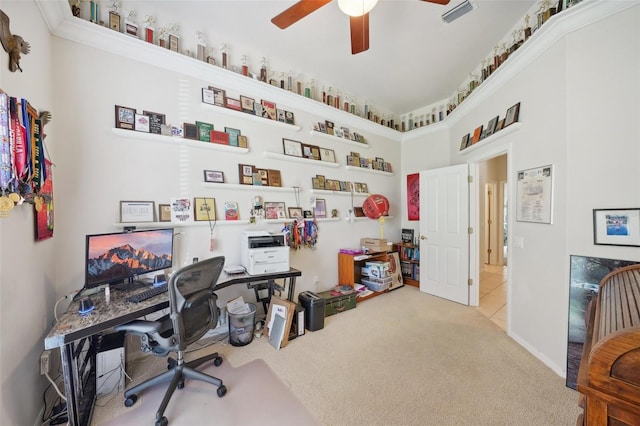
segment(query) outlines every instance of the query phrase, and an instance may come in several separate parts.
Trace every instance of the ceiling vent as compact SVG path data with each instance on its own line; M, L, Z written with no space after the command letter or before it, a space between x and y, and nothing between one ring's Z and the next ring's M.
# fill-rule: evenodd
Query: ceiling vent
M464 0L464 1L448 11L442 14L442 20L446 23L450 23L476 8L476 6L469 0Z

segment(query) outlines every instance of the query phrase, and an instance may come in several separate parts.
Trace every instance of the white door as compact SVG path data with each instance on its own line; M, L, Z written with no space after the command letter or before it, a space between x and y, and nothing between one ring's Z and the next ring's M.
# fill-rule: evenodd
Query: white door
M421 267L420 280L420 290L427 293L466 305L469 305L469 200L468 165L464 164L444 168L420 172L420 263Z

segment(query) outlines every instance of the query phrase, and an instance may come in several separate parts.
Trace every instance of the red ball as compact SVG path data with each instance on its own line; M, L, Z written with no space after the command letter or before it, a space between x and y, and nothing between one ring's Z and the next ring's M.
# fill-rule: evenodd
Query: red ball
M388 215L390 205L388 199L382 195L378 194L372 194L365 199L362 206L364 212L367 217L373 219L379 219L380 217Z

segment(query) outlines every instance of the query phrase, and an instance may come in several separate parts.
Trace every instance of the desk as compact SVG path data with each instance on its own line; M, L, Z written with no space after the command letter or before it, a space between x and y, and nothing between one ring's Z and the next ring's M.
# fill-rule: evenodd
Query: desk
M143 289L130 292L112 291L108 305L102 292L91 296L95 309L85 317L78 314L79 301L73 301L44 340L45 349L60 348L69 425L89 425L96 397L96 357L101 341L101 333L117 325L125 323L168 307L169 301L167 292L137 304L125 301L127 297ZM238 284L246 284L250 288L254 288L257 297L259 284L263 283L268 291L268 296L257 301L268 302L276 289L283 289L288 286L287 298L292 301L295 293L295 280L302 272L292 267L289 271L269 274L251 275L245 273L232 275L222 272L214 291ZM274 280L283 279L283 286L278 286Z

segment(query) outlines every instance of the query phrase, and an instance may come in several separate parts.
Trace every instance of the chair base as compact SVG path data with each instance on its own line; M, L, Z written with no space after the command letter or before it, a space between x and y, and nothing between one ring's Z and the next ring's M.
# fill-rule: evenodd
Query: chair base
M130 407L137 401L137 394L144 390L161 383L170 382L160 405L156 413L156 426L169 424L165 416L164 418L164 413L173 394L176 388L181 389L184 387L185 379L202 381L217 386L217 395L222 398L226 393L226 387L221 379L201 372L195 369L195 368L208 361L213 360L217 367L222 363L222 359L217 352L204 357L185 363L180 362L182 357L180 353L178 364L174 367L159 375L151 378L125 391L125 406Z

